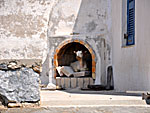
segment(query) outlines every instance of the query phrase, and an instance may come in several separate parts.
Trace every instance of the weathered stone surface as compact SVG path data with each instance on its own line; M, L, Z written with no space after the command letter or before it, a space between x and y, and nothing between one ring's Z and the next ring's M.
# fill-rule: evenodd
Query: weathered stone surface
M78 80L75 78L71 78L71 88L76 88L77 86L76 81Z
M85 71L81 71L83 72L76 72L73 74L75 78L76 77L80 77L85 76Z
M56 77L56 88L59 89L75 89L73 88L87 89L89 85L90 86L92 86L90 88L92 89L94 86L94 82L92 78L90 77L74 78L76 77Z
M61 88L61 78L60 77L56 77L56 87L57 89Z
M89 82L89 78L84 78L83 81L83 88L87 88L90 83Z
M63 66L61 70L62 72L63 73L67 76L69 77L70 76L74 73L73 69L69 66Z
M83 88L83 78L77 78L78 81L78 85L77 86L81 88Z
M3 99L3 104L9 105L7 104L12 101L15 102L36 102L40 100L39 80L39 74L35 73L31 68L20 68L22 69L6 71L1 71L0 69L0 96L4 98L1 98L2 101Z
M71 84L71 78L65 78L65 89L69 89L71 85L70 82Z

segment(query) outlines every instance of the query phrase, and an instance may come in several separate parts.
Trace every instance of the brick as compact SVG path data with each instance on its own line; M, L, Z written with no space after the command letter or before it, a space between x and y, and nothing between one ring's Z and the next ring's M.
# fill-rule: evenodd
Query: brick
M56 49L56 53L60 52L59 51L59 49Z
M54 60L58 59L57 58L57 54L54 55Z
M96 68L95 70L95 67L92 67L92 72L95 72Z
M95 72L92 72L92 78L95 79L96 77Z
M84 42L82 41L80 41L80 44L84 45Z
M96 62L94 61L92 61L92 67L95 67L96 66Z
M74 42L79 42L79 40L74 40Z
M95 56L93 52L92 53L92 59L95 60Z
M54 60L54 64L56 67L56 60Z

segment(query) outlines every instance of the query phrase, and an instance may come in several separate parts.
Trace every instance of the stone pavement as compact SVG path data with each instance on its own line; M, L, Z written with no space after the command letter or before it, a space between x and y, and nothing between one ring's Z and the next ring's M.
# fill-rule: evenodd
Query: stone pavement
M102 106L145 106L146 104L144 100L143 101L140 93L123 93L117 92L119 93L112 91L83 91L76 89L72 90L52 91L41 91L41 106L44 107L59 107L57 106L64 107L85 107L89 106L93 107Z
M150 105L148 105L142 100L141 93L124 93L112 91L81 91L74 89L75 90L53 91L45 90L41 91L41 107L31 108L16 108L6 109L0 110L0 113L150 113Z
M133 107L125 106L120 107L116 106L106 106L102 107L67 107L69 108L65 107L67 108L63 107L52 107L36 108L23 108L19 109L19 108L4 110L0 110L0 113L150 113L150 107L137 107L137 106L135 107L131 106Z

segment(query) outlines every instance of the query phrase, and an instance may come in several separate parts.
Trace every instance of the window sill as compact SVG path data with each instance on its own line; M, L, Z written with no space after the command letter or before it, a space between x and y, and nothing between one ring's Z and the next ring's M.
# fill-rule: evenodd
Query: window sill
M122 48L130 48L136 46L134 45L126 45L122 46Z

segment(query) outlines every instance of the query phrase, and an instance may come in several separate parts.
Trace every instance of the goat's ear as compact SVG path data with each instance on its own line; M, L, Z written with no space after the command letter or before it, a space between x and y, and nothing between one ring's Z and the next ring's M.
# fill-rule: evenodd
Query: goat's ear
M73 51L73 53L76 53L76 51Z

